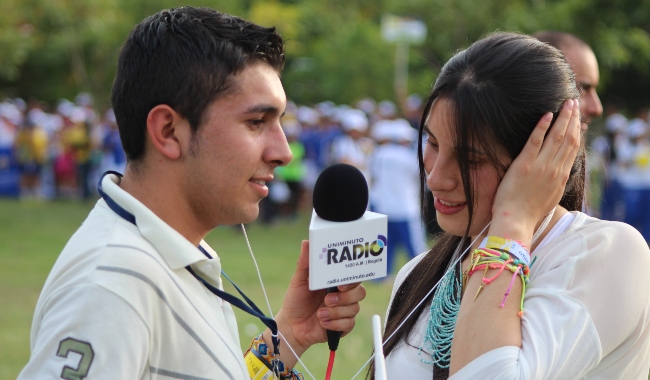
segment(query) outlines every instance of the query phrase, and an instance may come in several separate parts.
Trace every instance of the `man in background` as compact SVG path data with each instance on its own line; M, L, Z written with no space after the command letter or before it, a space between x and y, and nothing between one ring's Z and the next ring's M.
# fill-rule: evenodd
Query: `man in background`
M582 88L582 94L580 98L580 106L583 132L587 130L592 120L601 116L603 112L603 108L599 97L596 90L599 83L599 69L597 60L593 51L588 44L572 34L556 31L541 31L532 36L543 42L550 44L561 51L572 68L575 74L576 83Z
M591 122L602 115L603 111L602 104L596 90L599 83L599 69L597 60L593 51L589 45L577 37L568 33L556 31L541 31L533 34L533 37L556 48L561 51L574 72L576 83L581 90L580 104L581 118L581 124L583 135L588 129ZM589 171L585 169L586 161L586 156L582 156L582 160L583 170L585 170L585 203L583 203L582 211L588 214L593 214L589 204L590 186L590 180Z

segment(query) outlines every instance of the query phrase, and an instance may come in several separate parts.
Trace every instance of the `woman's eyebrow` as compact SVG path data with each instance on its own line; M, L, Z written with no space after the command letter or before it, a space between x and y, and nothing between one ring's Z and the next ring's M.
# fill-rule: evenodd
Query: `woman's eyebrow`
M457 153L461 150L467 150L476 155L481 155L486 156L488 155L484 152L475 148L472 146L467 146L463 147L457 146L454 148ZM436 136L433 133L426 125L423 128L426 133L432 138L436 140L437 140Z

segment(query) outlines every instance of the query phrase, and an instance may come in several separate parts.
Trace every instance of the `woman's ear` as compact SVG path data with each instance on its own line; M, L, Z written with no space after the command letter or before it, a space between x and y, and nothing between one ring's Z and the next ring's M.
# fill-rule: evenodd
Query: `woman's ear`
M147 135L153 148L158 152L169 159L174 160L180 158L183 151L183 145L189 141L185 141L191 134L189 121L183 117L171 107L164 104L160 104L151 109L147 117Z

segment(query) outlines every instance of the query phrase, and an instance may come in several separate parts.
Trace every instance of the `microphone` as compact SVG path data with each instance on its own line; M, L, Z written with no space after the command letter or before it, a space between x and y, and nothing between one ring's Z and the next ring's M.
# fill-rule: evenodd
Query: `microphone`
M366 211L368 203L368 186L363 174L353 166L345 164L335 164L325 169L317 179L313 193L313 201L314 209L309 229L310 250L309 281L310 291L327 288L329 293L338 291L337 286L373 279L381 278L387 276L387 215ZM337 350L341 332L327 330L329 351Z

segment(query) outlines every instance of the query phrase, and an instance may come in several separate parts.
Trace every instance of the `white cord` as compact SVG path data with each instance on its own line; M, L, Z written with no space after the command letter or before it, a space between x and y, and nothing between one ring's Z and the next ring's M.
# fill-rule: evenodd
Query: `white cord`
M258 277L260 282L270 315L271 318L275 318L274 317L266 291L264 286L259 268L251 247L244 224L241 224L242 230L251 256L255 266Z
M538 229L535 231L531 244L531 251L532 249L532 245L534 245L537 240L545 230L553 216L555 212L556 208L554 207L551 211L545 218Z
M251 247L245 228L244 224L241 224L242 230L251 256L255 266L256 270L266 302L268 307L271 318L274 318L270 302L265 289L259 268ZM278 330L279 335L283 338L283 340L286 345L290 350L297 360L302 366L305 372L310 375L313 380L316 380L312 373L308 369L295 352L282 333ZM275 370L274 373L275 378Z

